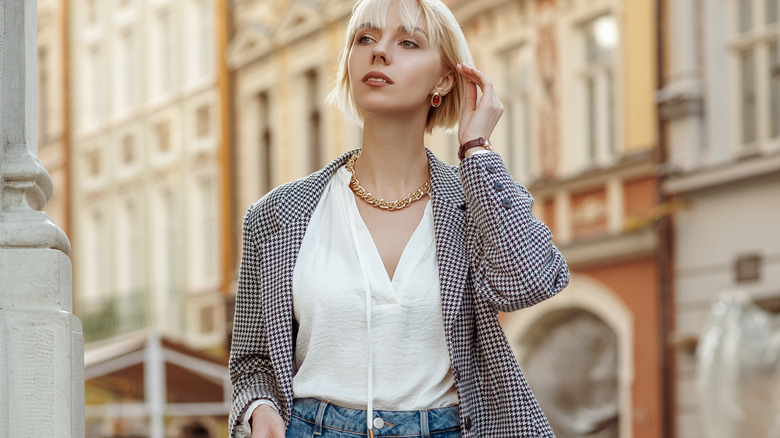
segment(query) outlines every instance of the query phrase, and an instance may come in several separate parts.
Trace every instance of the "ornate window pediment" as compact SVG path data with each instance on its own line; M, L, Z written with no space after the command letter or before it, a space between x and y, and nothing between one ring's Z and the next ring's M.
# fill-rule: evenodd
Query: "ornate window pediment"
M239 68L258 58L268 51L272 46L272 42L271 38L272 32L270 28L260 23L252 23L241 27L237 34L230 43L228 48L227 55L229 65L233 68Z

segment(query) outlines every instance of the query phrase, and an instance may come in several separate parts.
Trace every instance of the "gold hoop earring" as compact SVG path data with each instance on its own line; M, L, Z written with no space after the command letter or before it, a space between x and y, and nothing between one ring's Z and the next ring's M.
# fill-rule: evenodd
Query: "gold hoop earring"
M438 92L434 92L431 98L431 106L435 108L440 106L442 102L442 98L441 94L437 91Z

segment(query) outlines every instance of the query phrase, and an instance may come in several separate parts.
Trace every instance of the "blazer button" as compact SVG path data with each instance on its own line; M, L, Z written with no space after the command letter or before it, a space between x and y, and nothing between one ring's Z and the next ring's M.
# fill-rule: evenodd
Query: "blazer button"
M494 185L494 189L497 191L502 191L504 188L503 184L500 182L496 182Z
M496 173L496 171L495 167L491 164L487 164L486 163L485 168L487 172L492 174Z
M507 209L510 209L512 205L512 200L507 198L502 200L502 206Z
M471 418L467 416L467 417L464 418L464 427L466 430L470 430L472 426L472 422Z

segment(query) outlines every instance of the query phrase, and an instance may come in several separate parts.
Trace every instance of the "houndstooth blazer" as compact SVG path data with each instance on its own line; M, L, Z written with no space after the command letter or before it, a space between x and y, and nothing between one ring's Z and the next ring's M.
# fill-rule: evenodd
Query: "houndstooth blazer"
M498 311L511 311L530 306L556 294L568 284L569 272L563 257L552 243L550 230L531 214L532 197L524 187L514 182L497 153L475 154L463 160L459 167L447 165L427 150L431 175L436 251L438 257L443 317L453 374L458 394L462 437L555 437L525 380L497 319ZM229 427L232 438L249 404L260 398L271 400L288 424L293 393L295 321L293 317L292 276L295 263L310 218L327 183L337 169L346 163L351 152L341 156L320 171L302 179L280 186L251 206L244 220L242 257L239 277L229 369L234 388Z

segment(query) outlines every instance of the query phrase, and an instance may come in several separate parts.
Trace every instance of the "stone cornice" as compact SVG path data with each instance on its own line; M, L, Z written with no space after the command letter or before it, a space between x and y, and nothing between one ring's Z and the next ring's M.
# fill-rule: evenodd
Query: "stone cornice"
M702 168L694 171L670 175L663 184L663 190L670 194L683 194L716 187L758 177L775 174L780 174L780 152L775 154L758 156L742 161L734 161L717 166Z

